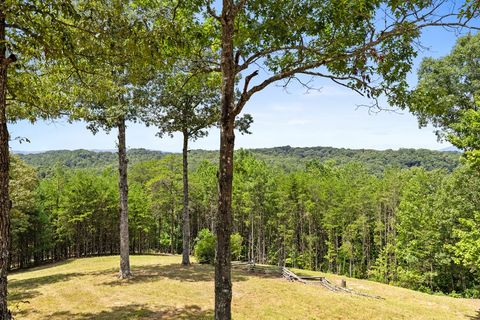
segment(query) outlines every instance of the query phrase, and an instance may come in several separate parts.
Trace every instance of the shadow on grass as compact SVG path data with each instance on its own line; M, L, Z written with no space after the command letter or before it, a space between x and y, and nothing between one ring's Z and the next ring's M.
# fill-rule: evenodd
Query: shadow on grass
M150 309L146 305L134 304L124 306L114 307L110 310L97 313L73 313L66 311L57 312L49 316L49 319L54 319L58 320L63 319L94 320L127 319L163 319L168 320L179 319L183 320L192 319L213 319L213 310L202 310L198 305L189 305L182 307L162 306L155 310Z
M53 284L59 282L64 282L69 280L74 277L79 277L85 275L82 273L64 273L62 274L57 274L45 276L26 279L18 280L10 280L8 284L9 293L8 296L9 301L18 302L30 299L42 293L36 289L42 286L47 285Z
M8 301L13 303L17 303L21 302L24 303L28 303L28 300L33 298L41 294L41 292L37 290L18 291L14 290L9 290L8 295Z
M84 276L82 273L67 273L65 274L59 274L20 280L10 280L8 286L9 291L8 294L8 300L11 305L10 309L14 312L16 319L25 319L27 315L33 311L23 308L23 306L30 304L29 300L41 295L42 293L40 287L60 282L64 282L74 277Z
M70 258L72 259L68 259L54 262L46 262L41 264L37 266L22 268L11 270L7 274L12 275L19 273L34 271L42 270L64 265L72 263L76 259Z
M475 315L471 316L473 315L467 315L466 317L469 319L476 320L480 320L480 310L477 310Z
M146 283L166 279L184 282L214 282L214 267L210 265L193 264L189 266L174 263L166 265L157 265L137 266L132 269L134 277L126 280L121 280L116 277L117 270L114 268L105 270L85 272L60 273L51 275L19 280L14 279L9 282L9 301L15 306L29 303L29 299L42 295L42 287L52 284L66 282L74 278L81 279L84 277L90 277L89 281L95 282L96 286L110 286L115 287ZM102 314L92 315L86 313L70 318L65 315L65 319L125 319L116 315L139 313L143 318L143 314L147 315L146 319L191 319L199 318L200 312L200 308L194 306L186 307L181 310L173 309L166 307L161 312L149 310L140 305L134 305L114 309L106 315ZM240 270L233 270L232 279L234 282L245 281L252 277L271 278L278 278L278 275L258 274ZM33 310L28 310L18 311L23 312L22 317ZM107 281L104 276L110 276ZM100 278L95 278L95 276L100 276ZM57 316L62 316L58 312Z
M14 279L9 281L9 289L33 289L44 285L48 285L59 282L64 282L74 277L80 277L86 275L85 273L80 273L77 272L73 273L66 273L56 274L45 276L18 280Z
M158 280L164 278L184 282L209 282L214 281L214 271L213 267L209 265L193 264L189 266L184 266L180 264L169 264L167 265L153 265L137 267L132 268L133 277L125 280L116 279L112 281L100 283L100 285L106 285L115 286L149 282ZM248 279L245 276L239 275L234 275L233 281L244 281Z
M167 265L155 265L136 267L132 268L133 277L125 280L116 279L111 281L100 283L99 285L119 286L140 283L155 281L164 278L184 282L214 282L214 267L210 265L197 264L193 264L189 266L184 266L180 264L169 264ZM236 282L249 280L247 279L251 277L272 278L279 278L279 275L273 274L267 274L251 273L247 271L239 270L232 270L232 281Z

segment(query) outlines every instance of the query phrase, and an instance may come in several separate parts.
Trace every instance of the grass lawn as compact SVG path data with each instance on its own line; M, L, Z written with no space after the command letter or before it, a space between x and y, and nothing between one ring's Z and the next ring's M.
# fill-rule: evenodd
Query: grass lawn
M16 319L151 319L211 319L213 315L214 296L213 291L214 268L210 266L195 264L189 267L181 267L181 256L152 256L132 256L131 261L134 278L129 280L117 280L118 257L100 257L71 260L49 266L13 273L9 277L9 295L10 307ZM322 287L304 285L269 276L252 275L238 271L234 273L233 318L238 320L245 319L407 319L480 319L480 300L458 299L431 295L363 280L347 279L347 286L353 289L385 298L381 300L328 291ZM338 284L341 278L333 275L326 275L329 280ZM312 275L321 273L305 272Z

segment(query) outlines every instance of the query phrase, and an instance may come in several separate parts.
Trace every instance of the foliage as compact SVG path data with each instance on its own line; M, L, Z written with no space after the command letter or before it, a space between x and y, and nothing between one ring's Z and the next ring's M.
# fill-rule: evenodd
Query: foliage
M215 257L215 247L216 239L214 234L208 229L202 229L199 233L197 238L195 241L194 253L196 258L199 263L206 263L213 264Z
M63 150L49 151L38 153L31 153L17 154L21 159L34 167L38 170L40 177L44 178L55 174L55 168L58 166L68 169L81 169L94 168L100 171L110 166L114 166L118 165L118 155L112 150L99 151L80 150ZM163 157L165 153L159 151L155 151L143 149L131 149L126 152L131 165L150 160L157 160Z
M463 111L458 123L451 124L452 132L448 135L448 139L456 146L465 151L464 156L467 161L476 167L480 167L480 110L470 110Z
M75 67L74 61L78 58L76 44L72 39L73 34L78 31L79 15L72 1L65 1L61 3L57 1L26 2L13 0L3 2L0 9L4 18L5 38L6 55L16 59L8 68L7 89L7 112L9 121L16 121L25 119L33 123L38 119L47 119L56 118L66 114L73 114L77 112L72 104L73 96L69 90L70 78Z
M231 240L233 258L237 259L325 271L360 278L368 278L419 290L472 297L477 295L479 286L478 213L480 194L479 172L468 166L460 166L453 170L391 167L373 172L367 164L316 159L315 152L330 151L333 157L350 151L330 149L300 149L278 148L264 152L240 150L235 155L235 176L233 186L233 226L236 233ZM37 185L35 171L16 159L12 172L23 172L12 176L12 193L19 199L14 208L12 267L24 267L34 264L76 256L118 253L118 196L116 192L116 174L110 169L104 169L100 166L75 170L58 166ZM132 253L153 252L181 253L182 168L180 155L162 155L160 160L140 161L149 157L150 152L133 150L139 162L132 165L130 179L130 237ZM198 152L198 164L190 169L190 196L191 232L199 262L212 263L215 256L215 237L211 232L215 227L217 204L217 166L209 160L209 152ZM285 157L309 151L313 154L294 166L278 166L268 161L282 150ZM425 154L449 157L451 153L432 152ZM409 153L398 152L407 162ZM98 159L107 163L103 157L109 153L101 153ZM37 159L47 159L48 153ZM89 158L73 157L79 161Z
M240 260L242 256L243 242L243 237L238 233L233 233L231 236L231 248L232 260Z
M295 148L287 146L264 149L254 149L248 150L257 157L271 166L279 167L283 170L290 171L296 171L302 169L310 160L327 161L332 161L338 165L343 165L353 161L363 163L371 173L381 174L389 166L402 168L423 167L428 170L441 169L452 171L459 165L460 154L453 152L444 152L421 149L417 150L413 149L387 150L383 151L373 150L363 150L343 149L328 147L315 147ZM113 151L63 150L34 153L22 153L17 155L29 164L37 168L41 178L52 174L56 165L64 166L71 169L86 168L96 168L101 170L108 166L114 166L117 162L117 156ZM135 164L149 160L158 160L165 156L165 152L143 149L128 149L129 164ZM203 161L207 160L214 163L218 162L218 155L216 151L190 150L190 158L192 170L198 168Z
M20 249L20 244L24 242L25 238L42 243L43 244L33 249L36 255L41 250L48 246L42 242L42 238L49 230L41 230L35 232L38 225L41 225L44 218L41 213L36 207L37 193L38 183L39 183L35 169L29 166L13 155L11 158L10 183L10 195L12 202L12 208L10 212L11 216L11 230L12 248L17 249L12 252L14 256L18 254L18 249ZM23 266L27 265L28 261L22 260L18 262Z
M157 227L159 234L168 234L170 247L169 246L170 253L176 253L179 247L179 243L178 239L182 239L179 233L181 229L180 224L180 214L182 207L182 165L179 157L173 155L169 155L153 164L158 170L155 175L146 182L146 187L149 193L150 199L150 211L157 219L161 219L163 223Z
M147 84L146 88L143 115L144 120L147 124L156 126L160 137L167 135L171 136L176 132L183 133L190 140L195 140L208 134L207 129L213 125L218 121L219 113L218 105L220 100L219 91L220 83L219 79L208 75L199 75L191 74L188 69L186 71L179 67L173 74L162 77L158 77Z
M480 235L478 232L478 208L480 208L480 199L478 196L478 187L480 183L480 174L478 170L474 170L467 168L463 168L458 170L446 181L440 202L446 207L443 219L449 221L452 225L448 232L453 234L452 239L445 244L447 250L453 254L453 261L459 265L463 265L467 267L466 273L458 276L469 278L478 274L480 270L480 253L477 245L480 240Z
M80 116L70 116L74 120L82 119L88 123L88 128L95 133L101 129L110 130L118 126L120 121L136 120L138 112L133 93L136 88L146 82L150 77L151 71L161 67L163 61L160 43L166 38L159 37L167 28L160 30L160 27L166 27L171 15L171 10L156 10L143 1L125 1L114 0L105 2L99 1L77 1L71 6L79 12L75 32L71 32L71 41L76 44L76 48L80 53L75 61L76 72L71 75L69 84L72 86L74 105L81 111Z
M467 160L475 165L480 164L480 114L478 110L480 102L480 79L478 71L480 67L477 57L480 53L480 34L469 34L458 39L455 46L450 54L439 59L425 58L418 73L419 81L416 88L412 92L409 102L409 108L419 119L420 125L424 126L431 122L438 129L437 133L459 148L465 151L464 155Z
M208 229L201 229L195 241L194 253L195 257L199 263L206 263L213 264L215 259L215 252L216 238L214 234ZM239 233L235 233L231 235L232 257L233 260L237 260L241 259L242 255L243 245L243 237Z

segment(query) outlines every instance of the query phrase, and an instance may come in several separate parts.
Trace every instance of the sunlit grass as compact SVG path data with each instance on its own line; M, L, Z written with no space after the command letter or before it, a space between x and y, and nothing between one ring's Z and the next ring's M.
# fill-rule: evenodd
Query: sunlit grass
M134 278L130 280L118 280L117 275L118 257L102 257L71 260L50 266L14 273L9 276L10 304L16 319L200 319L212 319L214 306L213 285L214 269L210 266L195 264L189 267L181 267L181 256L152 256L131 256ZM347 279L347 285L356 290L386 298L380 300L340 293L333 293L321 287L292 283L274 276L261 276L235 271L234 276L233 313L234 319L440 319L479 319L480 301L436 296L362 280ZM330 281L339 282L341 277L326 275Z

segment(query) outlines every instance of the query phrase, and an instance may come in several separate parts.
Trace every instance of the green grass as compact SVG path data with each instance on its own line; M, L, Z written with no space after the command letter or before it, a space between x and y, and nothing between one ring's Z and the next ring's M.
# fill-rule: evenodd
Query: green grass
M212 266L194 264L189 267L181 267L181 256L152 256L131 256L134 278L129 280L117 280L118 257L100 257L70 260L61 263L10 274L9 279L9 295L10 307L16 319L177 319L212 319L214 303L213 286L214 271ZM321 287L292 283L274 276L259 276L237 271L233 275L233 319L451 319L480 319L480 301L471 299L456 299L448 297L434 296L400 288L363 280L347 279L347 286L356 290L385 298L380 300L340 293L333 293ZM326 275L329 280L338 283L341 278L333 275Z

